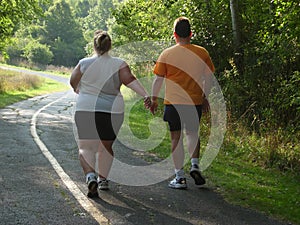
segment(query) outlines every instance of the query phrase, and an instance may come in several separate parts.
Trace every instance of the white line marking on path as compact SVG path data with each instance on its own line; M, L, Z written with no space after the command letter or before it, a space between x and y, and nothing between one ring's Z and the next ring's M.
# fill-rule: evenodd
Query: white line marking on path
M31 124L30 128L31 130L31 134L34 140L44 155L48 160L56 172L67 187L69 190L84 209L100 224L109 224L109 220L104 216L102 212L93 205L85 194L83 194L76 184L75 184L69 176L63 169L57 161L55 157L53 156L39 137L36 130L36 124L38 115L44 110L51 105L59 101L63 98L66 96L64 96L44 106L37 111L36 112L33 116L31 120Z

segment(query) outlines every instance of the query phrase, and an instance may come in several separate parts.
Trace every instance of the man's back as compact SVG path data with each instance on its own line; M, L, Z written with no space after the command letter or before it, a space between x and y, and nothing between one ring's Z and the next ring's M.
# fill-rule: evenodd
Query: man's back
M212 74L214 70L214 66L207 51L202 47L195 45L190 44L180 45L178 44L167 49L162 52L156 64L154 71L158 76L162 76L166 78L166 83L165 104L180 104L197 105L201 105L203 101L202 80L204 75L208 74Z

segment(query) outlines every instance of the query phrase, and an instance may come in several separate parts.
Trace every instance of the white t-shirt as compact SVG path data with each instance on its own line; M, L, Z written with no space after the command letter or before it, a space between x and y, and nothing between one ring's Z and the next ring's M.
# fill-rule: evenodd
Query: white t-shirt
M120 88L122 84L119 78L119 71L120 67L124 62L121 58L112 57L106 53L105 54L82 59L79 61L80 69L83 74L81 80L79 84L79 93L77 99L76 107L76 111L96 111L112 113L124 113L124 102L123 97L120 92Z

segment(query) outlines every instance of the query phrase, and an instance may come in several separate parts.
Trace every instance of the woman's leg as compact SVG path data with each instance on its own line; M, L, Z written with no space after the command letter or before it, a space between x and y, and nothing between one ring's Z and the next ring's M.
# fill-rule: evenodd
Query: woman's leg
M100 179L105 179L108 177L113 161L114 153L112 147L114 140L102 140L99 146L98 151L98 172Z
M89 173L93 172L95 173L96 153L97 153L99 148L100 142L99 140L78 140L79 153L79 157L80 163L85 175L86 175Z
M82 140L78 140L79 152L79 157L80 163L85 175L87 186L88 184L88 191L87 196L92 198L98 196L97 187L98 187L97 178L96 171L95 173L96 154L99 147L100 141L98 140L84 140L80 139Z

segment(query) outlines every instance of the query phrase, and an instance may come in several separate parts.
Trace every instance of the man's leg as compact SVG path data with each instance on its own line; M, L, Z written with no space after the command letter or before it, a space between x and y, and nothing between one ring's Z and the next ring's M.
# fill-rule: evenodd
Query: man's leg
M186 131L187 147L188 148L191 159L191 167L190 174L195 181L196 186L197 185L201 185L205 184L205 180L201 174L200 170L199 169L199 165L200 145L200 140L198 135L198 131Z
M174 163L175 169L175 178L169 183L169 187L179 189L183 189L187 188L186 181L184 174L183 165L184 167L184 156L185 158L183 143L183 134L180 130L178 131L170 131L171 135L172 154L172 158Z
M183 168L184 164L184 156L183 137L183 133L180 131L172 131L170 132L171 136L171 143L172 153L172 157L175 167L176 170L179 170Z
M199 159L200 151L200 141L198 133L198 131L186 131L186 133L187 147L191 158L195 158Z

